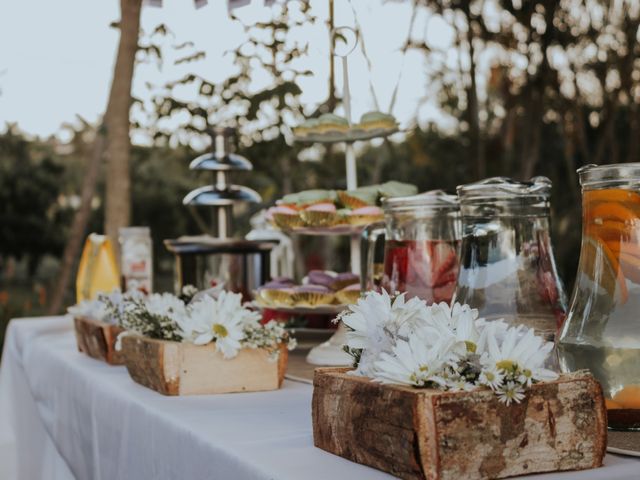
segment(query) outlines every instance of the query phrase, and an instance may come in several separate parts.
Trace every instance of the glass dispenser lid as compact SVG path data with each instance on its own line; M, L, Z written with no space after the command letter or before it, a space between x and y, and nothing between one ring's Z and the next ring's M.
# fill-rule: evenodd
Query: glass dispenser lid
M416 195L401 197L395 197L383 199L382 206L385 211L409 210L417 208L440 209L440 208L451 209L458 209L458 200L456 196L448 194L442 190L432 190Z
M526 182L520 182L507 177L492 177L476 182L458 186L457 191L461 202L467 201L482 200L516 198L538 198L542 197L546 198L550 196L552 183L549 178L542 176L537 176Z
M632 186L630 185L640 186L640 163L622 163L624 164L602 165L589 164L582 167L577 170L581 186L588 188L610 188L623 185Z

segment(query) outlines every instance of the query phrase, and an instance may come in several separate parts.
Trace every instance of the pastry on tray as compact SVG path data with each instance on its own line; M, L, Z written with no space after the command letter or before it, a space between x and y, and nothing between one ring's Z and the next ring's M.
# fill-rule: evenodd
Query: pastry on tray
M335 134L346 135L349 131L349 124L347 119L331 113L327 113L318 117L318 123L315 129L317 131L311 131L310 134Z
M358 275L350 272L337 273L332 271L316 270L311 270L303 280L303 284L298 286L289 278L277 278L260 287L257 292L257 301L265 307L279 308L292 308L299 307L312 308L328 306L343 302L342 300L338 301L337 292L350 288L343 298L352 298L355 294L349 292L359 289L360 280Z
M305 284L316 285L323 286L331 289L337 275L335 272L320 270L312 270L308 272L307 277L303 280Z
M260 298L266 305L275 306L293 306L293 301L292 297L294 293L294 289L289 287L281 287L279 288L264 288L259 290L259 294Z
M268 214L272 218L274 223L279 227L285 229L289 229L304 226L304 222L298 210L288 206L281 205L269 209Z
M361 296L361 291L360 284L356 283L348 286L336 292L336 298L340 304L351 305L357 303Z
M277 277L258 288L258 298L268 305L279 306L289 306L293 304L292 297L293 291L295 284L292 279L285 277Z
M338 221L337 209L334 203L323 202L311 205L302 210L300 214L306 225L312 227L329 227L335 225Z
M393 130L398 128L398 124L394 116L392 115L381 112L374 111L372 112L368 112L362 115L360 122L353 128L365 132L369 132L377 130Z
M303 285L295 288L292 296L293 302L296 306L311 307L315 307L321 305L327 305L333 303L335 297L333 291L327 287L319 285Z
M383 219L383 213L380 207L380 200L384 198L415 195L417 191L417 186L396 181L390 181L382 184L362 187L356 189L343 191L312 189L286 195L277 202L277 206L268 210L267 215L268 220L279 228L286 230L292 230L305 227L307 228L328 229L341 226L350 226L354 230ZM337 233L345 233L344 230Z
M299 126L293 129L294 135L300 139L335 141L354 140L391 132L397 130L398 124L394 116L383 112L374 111L363 114L358 124L350 125L346 118L340 116L332 113L323 114L314 119L308 119Z
M319 124L318 119L313 118L307 120L297 127L293 129L294 135L301 138L304 138L315 132L317 132L317 128Z
M354 273L350 272L343 272L345 273L340 273L335 276L331 286L332 290L340 290L348 286L356 284L359 285L360 283L360 276Z
M349 272L337 273L332 271L316 270L311 270L308 274L304 281L306 284L323 286L335 291L339 290L349 285L355 284L359 284L360 280L359 275Z
M418 191L417 187L411 184L395 181L389 181L378 186L378 191L381 197L386 198L409 196L416 195Z
M278 202L278 205L290 206L296 208L304 208L310 205L327 202L335 203L338 194L333 190L313 189L286 195Z
M370 224L375 222L380 221L384 218L383 212L381 208L376 206L366 206L351 210L346 218L349 224L357 226L361 226Z
M378 201L378 186L374 185L373 186L363 187L354 190L340 191L338 193L339 200L344 206L352 209L367 206L376 205Z

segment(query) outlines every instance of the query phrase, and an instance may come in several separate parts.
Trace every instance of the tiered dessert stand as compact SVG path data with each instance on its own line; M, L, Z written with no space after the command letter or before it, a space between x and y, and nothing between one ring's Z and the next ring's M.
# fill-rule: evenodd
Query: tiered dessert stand
M295 141L321 143L345 143L346 183L348 191L358 188L355 148L354 150L354 142L387 136L398 131L396 129L381 131L375 131L365 134L347 135L341 136L333 135L329 137L321 136L307 136L303 138L295 138ZM323 343L311 349L307 357L307 362L316 365L325 365L334 366L351 364L352 358L342 349L346 341L345 335L347 331L341 322L332 337ZM350 235L350 249L351 271L357 275L361 275L360 260L360 235L363 227L335 227L322 229L314 228L303 228L295 229L293 233L305 235L320 235L324 236L341 235ZM349 27L337 27L332 34L334 38L340 33L344 39L343 32L348 31L353 35L354 40L351 46L347 45L344 53L338 53L334 51L334 55L341 59L343 70L343 102L347 124L352 125L351 105L347 58L357 45L357 33Z

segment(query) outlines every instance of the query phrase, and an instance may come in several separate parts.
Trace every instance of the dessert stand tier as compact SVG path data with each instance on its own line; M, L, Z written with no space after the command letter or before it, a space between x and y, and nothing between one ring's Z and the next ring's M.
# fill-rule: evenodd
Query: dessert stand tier
M296 135L293 139L297 142L320 143L335 143L342 142L351 143L357 141L363 141L378 138L383 138L398 132L400 130L396 127L387 129L379 128L368 131L354 130L341 134L333 132L328 134L311 134L303 136Z
M346 328L341 321L336 332L327 341L311 349L307 357L307 362L316 365L325 365L332 366L351 365L353 359L344 351L343 346L346 342ZM347 59L358 43L358 37L355 31L349 27L338 27L332 32L332 36L344 38L345 31L349 31L356 37L352 45L346 45L344 53L332 52L342 60L342 80L343 102L347 122L351 127L351 94L349 88L349 71ZM358 186L358 179L356 165L356 153L353 147L353 140L346 141L345 148L345 164L348 190L355 190ZM351 271L360 276L360 230L351 234ZM341 141L334 139L332 143Z
M298 227L290 229L279 229L288 234L295 234L311 236L336 236L355 235L359 236L365 228L365 225L338 225L330 227Z

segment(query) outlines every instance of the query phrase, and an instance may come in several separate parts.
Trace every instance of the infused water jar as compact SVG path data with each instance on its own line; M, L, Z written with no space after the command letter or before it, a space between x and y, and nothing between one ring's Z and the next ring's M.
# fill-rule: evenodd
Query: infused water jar
M457 198L440 190L436 190L413 196L389 198L382 202L385 222L371 225L363 232L362 243L362 251L363 257L361 278L363 290L383 288L391 294L406 292L407 298L418 297L430 304L436 302L450 302L457 279L461 225ZM376 245L384 244L382 258L376 258ZM375 265L383 265L379 270ZM381 275L376 275L376 271L381 271Z
M566 298L562 284L558 276L550 238L550 199L551 181L545 177L534 177L528 182L519 182L503 177L495 177L458 187L463 230L460 265L454 301L469 305L479 310L480 315L488 320L504 319L509 324L526 326L534 329L536 334L543 336L548 340L554 340L557 330L564 320L566 311Z
M590 165L578 170L582 191L582 241L579 265L567 320L561 333L558 349L562 369L568 371L589 369L602 386L606 400L610 428L640 430L640 162L602 166Z

